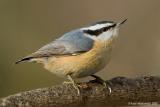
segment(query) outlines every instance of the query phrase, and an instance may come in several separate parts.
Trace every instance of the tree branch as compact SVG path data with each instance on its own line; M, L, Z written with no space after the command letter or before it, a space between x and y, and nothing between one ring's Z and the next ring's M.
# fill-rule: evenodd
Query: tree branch
M61 107L65 106L70 107L80 107L78 106L85 107L94 107L101 106L99 107L113 106L111 107L118 105L127 105L130 103L135 103L139 102L140 103L155 102L159 102L160 100L160 77L156 77L151 76L147 77L143 77L132 79L127 78L123 77L117 77L107 81L110 85L112 89L112 93L109 93L109 90L102 85L97 83L90 82L86 83L80 83L80 89L81 93L79 97L77 94L77 91L75 90L71 84L55 86L46 88L39 89L23 92L0 99L0 107Z

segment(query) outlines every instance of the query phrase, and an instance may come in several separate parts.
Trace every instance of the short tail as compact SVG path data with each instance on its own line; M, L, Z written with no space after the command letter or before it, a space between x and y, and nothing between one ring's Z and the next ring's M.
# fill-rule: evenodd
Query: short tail
M24 58L14 63L17 64L24 62L30 61L32 58L33 57L28 57Z

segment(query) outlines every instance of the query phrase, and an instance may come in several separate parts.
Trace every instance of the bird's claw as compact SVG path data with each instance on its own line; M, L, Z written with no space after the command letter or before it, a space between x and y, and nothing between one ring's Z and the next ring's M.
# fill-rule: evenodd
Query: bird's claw
M109 92L110 95L112 91L112 90L108 83L99 77L95 75L90 75L96 79L94 80L104 85L105 88L108 88Z

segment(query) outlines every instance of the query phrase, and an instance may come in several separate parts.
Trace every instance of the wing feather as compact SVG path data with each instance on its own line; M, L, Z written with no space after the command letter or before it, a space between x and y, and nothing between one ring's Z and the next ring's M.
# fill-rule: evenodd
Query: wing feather
M68 55L76 55L78 53L83 53L88 51L92 48L94 41L90 38L85 36L82 31L78 30L73 30L75 31L72 31L68 33L67 33L60 38L44 46L35 52L28 56L24 58L19 61L18 62L18 63L22 61L29 60L33 58L49 57L51 56Z

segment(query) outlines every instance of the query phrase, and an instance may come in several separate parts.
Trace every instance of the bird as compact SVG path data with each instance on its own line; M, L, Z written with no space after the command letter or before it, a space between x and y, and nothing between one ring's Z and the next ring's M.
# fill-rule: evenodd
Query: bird
M77 83L75 81L76 78L81 78L89 76L91 76L103 83L106 87L106 85L105 81L98 76L94 74L100 71L109 63L111 56L111 52L112 50L119 33L119 30L121 26L127 19L126 19L122 21L117 23L113 21L99 21L95 23L93 23L84 27L69 31L69 32L64 34L60 37L45 45L33 53L21 59L14 63L18 64L22 62L34 62L39 63L43 65L45 69L56 75L60 77L67 78L68 78L70 82L77 91L79 96L80 92L79 87ZM109 86L109 90L111 90L110 88Z

